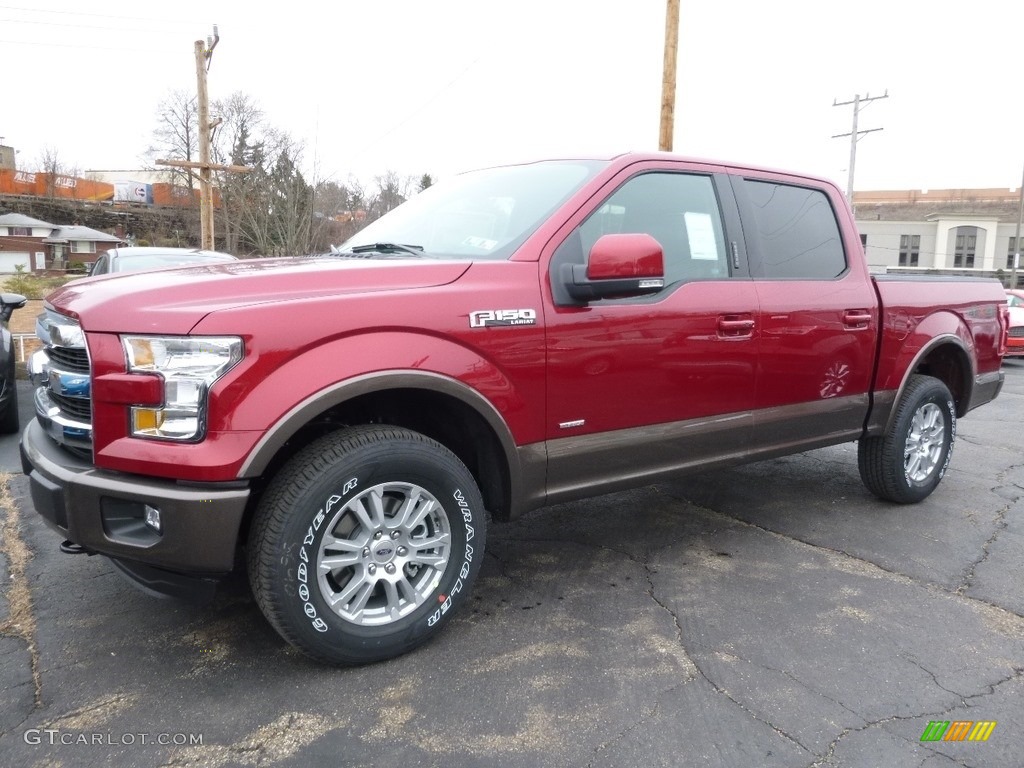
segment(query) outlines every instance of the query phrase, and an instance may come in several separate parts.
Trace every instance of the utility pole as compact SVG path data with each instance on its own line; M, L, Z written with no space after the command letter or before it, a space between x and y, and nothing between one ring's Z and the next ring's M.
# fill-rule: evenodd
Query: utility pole
M244 166L211 164L210 159L212 132L221 122L219 118L211 122L209 115L209 103L207 87L207 75L214 49L219 41L218 27L214 25L213 34L206 42L197 39L194 44L197 84L197 99L199 154L199 162L175 160L156 160L157 165L194 169L199 169L200 196L201 247L208 250L214 247L213 189L212 178L212 171L217 170L229 172L249 172L251 168Z
M194 44L197 81L197 96L199 158L200 164L201 245L202 249L212 249L214 241L211 170L209 166L210 160L211 130L207 84L207 75L214 48L220 39L214 26L214 38L208 38L209 44L205 46L202 40L196 40Z
M1015 249L1014 258L1011 270L1011 275L1009 288L1013 289L1017 289L1017 274L1019 266L1021 251L1021 236L1022 220L1024 220L1024 175L1022 175L1022 180L1020 192L1020 204L1015 236Z
M659 151L672 151L673 145L674 119L678 41L679 15L679 0L667 0L665 41L659 145Z
M832 136L832 138L851 137L851 143L848 176L847 195L850 206L853 207L853 193L857 143L864 134L884 130L880 128L862 130L858 130L858 116L860 111L866 107L868 103L876 100L888 98L887 89L881 97L871 97L867 95L862 98L857 94L852 101L838 102L834 100L833 106L853 105L853 116L851 132Z

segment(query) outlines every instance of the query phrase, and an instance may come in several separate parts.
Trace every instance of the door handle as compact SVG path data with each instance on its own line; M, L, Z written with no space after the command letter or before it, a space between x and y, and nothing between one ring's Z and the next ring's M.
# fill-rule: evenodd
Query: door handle
M753 319L740 316L727 316L718 317L718 326L719 336L723 338L736 339L751 338L755 324Z
M843 322L846 327L853 330L866 329L872 320L873 315L869 310L863 309L846 309L843 314Z

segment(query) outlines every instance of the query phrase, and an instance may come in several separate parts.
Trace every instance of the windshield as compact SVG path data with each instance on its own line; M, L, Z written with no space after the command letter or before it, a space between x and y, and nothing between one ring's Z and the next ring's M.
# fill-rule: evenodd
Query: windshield
M440 258L507 259L550 214L606 164L598 161L551 161L524 165L501 167L465 173L429 187L359 232L339 247L343 252L375 244L405 244L422 250L422 255Z

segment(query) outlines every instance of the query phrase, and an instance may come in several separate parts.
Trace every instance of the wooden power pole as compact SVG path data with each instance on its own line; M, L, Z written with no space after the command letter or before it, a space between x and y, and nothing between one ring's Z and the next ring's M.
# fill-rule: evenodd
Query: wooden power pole
M215 24L213 36L206 41L198 40L194 43L197 84L198 137L199 147L199 162L176 160L157 160L156 164L161 165L199 170L200 191L201 245L203 249L212 250L214 245L213 192L212 171L216 170L230 172L249 172L251 168L244 166L211 164L210 159L212 132L220 123L220 119L210 121L207 82L207 74L213 51L219 41L219 34Z
M659 145L659 151L672 151L673 145L674 119L678 41L679 15L679 0L667 0L665 40Z

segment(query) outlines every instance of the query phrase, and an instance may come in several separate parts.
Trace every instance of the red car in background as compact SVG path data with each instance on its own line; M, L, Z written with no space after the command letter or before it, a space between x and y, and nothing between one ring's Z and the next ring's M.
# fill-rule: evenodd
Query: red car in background
M1024 357L1024 290L1015 290L1007 289L1006 293L1009 310L1009 329L1005 357Z

